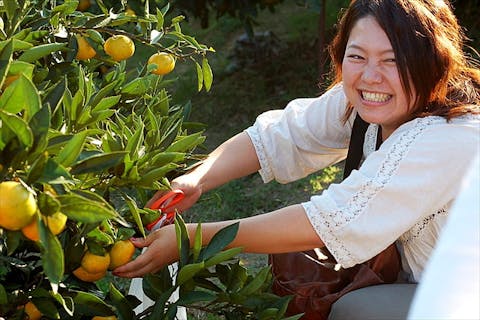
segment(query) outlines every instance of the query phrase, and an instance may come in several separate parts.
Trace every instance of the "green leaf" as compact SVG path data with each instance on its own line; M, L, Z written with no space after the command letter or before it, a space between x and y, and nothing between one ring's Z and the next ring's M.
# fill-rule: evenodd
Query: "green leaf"
M66 144L60 152L55 158L58 163L66 167L71 166L76 160L82 151L86 138L90 135L99 131L95 130L84 130L74 135L72 139Z
M186 226L183 219L180 214L176 214L174 224L175 222L175 229L176 233L177 245L179 252L179 268L181 268L187 263L190 251L190 244L189 237Z
M57 197L61 204L61 212L68 216L70 219L86 223L97 223L103 220L108 219L117 218L118 214L110 209L99 203L86 198L70 194L68 195L61 195Z
M7 293L4 286L0 283L0 305L5 305L9 302L8 301Z
M70 172L75 175L80 174L102 172L119 164L123 161L127 152L123 151L113 152L109 153L97 154L82 160L78 162L73 165Z
M120 102L121 95L117 95L115 96L105 97L101 99L99 103L93 107L92 112L92 113L95 112L103 110L108 109L118 104L119 100Z
M141 159L141 163L148 162L149 166L156 167L161 167L168 164L173 163L178 163L184 161L185 157L185 153L181 152L166 152L158 151L155 155L151 155L151 157L144 157Z
M205 56L202 60L202 64L203 76L205 88L207 92L209 91L213 82L213 73L206 57Z
M81 316L104 316L115 315L113 307L105 303L102 299L91 293L80 291L78 291L74 297L73 300L75 304L75 314Z
M185 266L181 267L178 273L176 280L176 286L180 286L184 283L192 278L199 272L204 269L205 269L205 264L203 260L202 262L184 265Z
M63 80L57 81L59 82L52 87L51 87L46 96L44 99L44 103L48 103L52 109L52 113L55 113L60 105L61 105L62 100L66 86L66 78L61 79Z
M34 138L34 142L31 153L29 156L30 159L38 157L39 154L44 152L48 145L48 141L47 137L50 126L50 122L51 116L49 105L46 105L41 108L32 118L29 123L29 127L34 129L33 134Z
M119 313L121 319L124 320L131 320L135 318L135 314L130 305L128 301L122 293L111 283L110 284L109 296L113 304L113 306L115 306Z
M192 250L193 252L193 260L194 262L198 261L198 259L200 252L202 248L202 230L201 223L198 223L196 229L194 242Z
M258 315L259 320L267 320L278 319L276 318L278 311L278 309L276 308L267 308L263 310L262 310Z
M22 61L14 60L10 66L9 73L9 74L13 75L17 75L22 74L29 79L32 79L35 66L33 64L27 63Z
M7 231L6 234L6 245L8 250L7 251L7 255L9 255L13 254L16 250L20 244L20 243L24 238L21 233L22 232L11 231Z
M98 245L105 247L113 244L115 242L114 241L113 237L102 231L98 228L96 228L89 232L88 232L87 236L89 241L92 240ZM101 222L103 227L104 224L105 220ZM89 243L88 241L87 244Z
M36 298L34 294L32 300L32 301L40 312L41 312L44 317L47 317L51 319L60 319L60 315L56 305L55 304L52 300L50 295L46 296L48 297L44 297Z
M216 299L216 295L209 292L203 291L191 291L181 295L181 296L177 302L180 305L187 306L195 303L202 302L206 302L206 303L214 301Z
M203 87L203 72L202 68L198 62L194 61L195 63L197 75L197 90L200 91Z
M155 301L162 293L168 290L172 289L171 293L172 292L177 289L172 285L172 279L168 267L164 267L162 270L154 274L148 274L144 276L143 281L143 290L147 297Z
M170 320L170 319L166 317L165 312L166 310L165 306L168 300L176 289L175 287L171 287L171 288L164 292L155 299L155 303L153 307L153 309L150 315L150 319L155 319Z
M127 194L126 193L122 193L122 195L129 208L131 214L137 226L137 227L144 238L146 235L145 230L143 226L142 220L140 216L139 209L134 199Z
M45 168L41 176L36 181L42 183L55 184L64 184L68 182L74 183L73 182L69 173L66 169L55 161L53 159L49 158L47 161Z
M30 148L33 144L34 140L32 131L28 125L26 121L19 117L14 114L3 111L5 110L0 110L0 118L5 125L16 135L19 140L26 148Z
M196 146L204 142L205 141L205 137L203 136L203 132L199 132L183 137L182 137L170 145L165 151L166 152L184 152L189 151L195 147Z
M159 168L156 168L145 173L142 173L141 177L137 184L143 186L147 188L152 188L155 182L159 181L160 180L165 177L167 173L177 168L179 166L178 165L174 163L170 163L168 164L163 166Z
M105 42L101 34L97 31L93 29L88 29L86 30L87 38L88 38L92 39L95 42L102 44Z
M63 297L60 293L52 293L52 295L57 302L62 306L65 311L69 316L73 316L74 307L73 300L71 297L67 296Z
M200 255L200 259L205 260L209 259L226 247L229 244L233 241L238 231L239 225L239 221L228 226L223 228L214 235L207 247L203 249Z
M66 49L67 45L68 44L60 43L51 43L47 44L44 44L33 47L32 48L25 51L18 59L19 61L30 62L35 62L41 58L42 58L54 52Z
M25 112L23 118L28 121L41 107L41 103L39 94L34 84L22 74L16 81L6 88L0 98L0 109L15 114L24 110Z
M267 266L260 270L257 274L253 279L253 280L246 284L238 293L247 296L253 293L261 288L264 284L266 280L267 280L270 273L270 266Z
M40 154L29 169L26 181L27 185L35 182L41 177L47 163L48 158L48 154L49 153L45 152Z
M40 240L41 243L42 261L43 268L50 282L57 285L61 282L63 276L64 270L64 259L63 250L61 245L57 237L53 235L49 229L44 225L43 221L41 221L39 230Z
M13 57L12 59L13 51L13 44L12 40L7 40L9 41L0 42L2 45L0 48L0 79L2 79L1 84L0 82L0 87L3 87L4 81L9 71L9 69L12 63Z
M218 253L209 259L205 261L205 267L210 267L219 263L229 260L233 258L237 255L242 252L242 248L241 247L237 247L235 248L231 248L224 251L222 251Z
M123 94L135 96L140 96L144 94L147 90L148 89L148 85L146 82L143 78L136 78L122 88L121 93Z
M136 129L134 134L132 137L128 139L128 142L126 147L126 151L128 151L131 159L133 160L138 158L138 156L139 150L143 143L144 135L144 126L143 122L139 121L137 129Z
M60 211L60 202L52 196L47 193L43 192L38 192L37 199L37 203L41 213L48 216L48 215L52 215Z
M72 14L76 10L78 3L78 1L74 1L68 0L63 3L52 8L52 12L59 12L64 14L62 15L67 15Z
M115 81L109 83L102 87L96 94L92 96L90 103L92 105L93 109L93 110L97 110L96 106L117 86L120 82L119 80L115 80Z

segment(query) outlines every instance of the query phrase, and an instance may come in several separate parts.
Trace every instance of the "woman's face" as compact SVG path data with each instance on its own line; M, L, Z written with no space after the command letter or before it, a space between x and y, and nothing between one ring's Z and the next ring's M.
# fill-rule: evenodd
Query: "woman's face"
M386 34L373 17L368 16L358 20L352 29L347 44L342 64L342 71L344 90L347 97L362 118L367 122L381 125L383 139L387 138L394 130L409 119L411 107L408 103L407 97L403 89L397 68L393 49ZM411 105L415 101L412 96Z

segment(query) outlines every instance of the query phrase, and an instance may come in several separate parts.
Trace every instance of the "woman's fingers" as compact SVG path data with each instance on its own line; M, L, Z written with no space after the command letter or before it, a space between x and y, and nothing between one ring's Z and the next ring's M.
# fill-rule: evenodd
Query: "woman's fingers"
M168 225L153 232L146 238L135 238L131 239L132 243L138 248L143 248L147 247L147 249L134 260L124 265L117 268L112 273L117 276L130 278L135 277L140 277L146 274L157 271L166 265L178 259L175 230L173 225Z
M152 256L148 249L144 253L139 256L134 260L128 263L113 270L113 274L120 277L131 278L140 277L146 274L156 271L152 260Z

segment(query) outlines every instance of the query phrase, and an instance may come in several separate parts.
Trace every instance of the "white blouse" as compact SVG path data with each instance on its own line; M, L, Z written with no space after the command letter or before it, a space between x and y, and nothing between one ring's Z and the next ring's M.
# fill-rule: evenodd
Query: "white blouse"
M396 241L401 253L404 270L410 275L410 281L418 281L444 224L450 207L459 189L462 178L480 146L480 116L463 116L447 122L444 118L431 116L415 119L402 125L375 151L378 125L372 124L368 127L363 148L365 158L360 168L352 172L348 178L338 184L333 184L320 195L313 195L310 200L302 205L313 227L339 264L346 268L370 259ZM291 182L345 159L350 138L354 114L345 125L342 120L347 104L342 86L338 85L320 97L292 100L284 110L271 110L260 115L253 126L246 130L253 143L261 165L260 175L265 183L274 179L281 183Z

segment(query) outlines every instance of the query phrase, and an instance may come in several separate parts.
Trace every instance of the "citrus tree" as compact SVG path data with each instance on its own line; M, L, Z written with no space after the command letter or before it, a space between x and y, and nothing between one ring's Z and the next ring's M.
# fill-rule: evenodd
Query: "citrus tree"
M154 190L169 190L169 179L181 173L202 157L193 151L204 139L202 125L188 121L190 104L172 105L168 85L175 80L175 67L180 64L196 68L198 76L197 88L209 90L214 79L206 55L213 50L182 31L183 16L171 15L168 3L151 11L147 1L141 15L131 12L122 0L119 8L109 8L103 1L97 0L93 11L88 11L92 2L72 0L0 0L0 252L0 317L11 319L91 319L95 317L173 319L177 306L191 306L232 318L281 319L288 301L268 293L269 275L268 267L253 277L233 258L241 249L223 250L236 234L236 225L221 230L207 247L202 249L199 232L191 249L183 221L178 216L175 222L181 259L178 273L172 276L165 269L144 279L144 291L156 304L138 316L132 311L141 301L126 294L128 284L113 277L110 270L129 261L136 251L128 240L132 235L145 236L144 226L158 218L159 212L142 207ZM167 299L175 289L180 289L180 299L174 304Z

